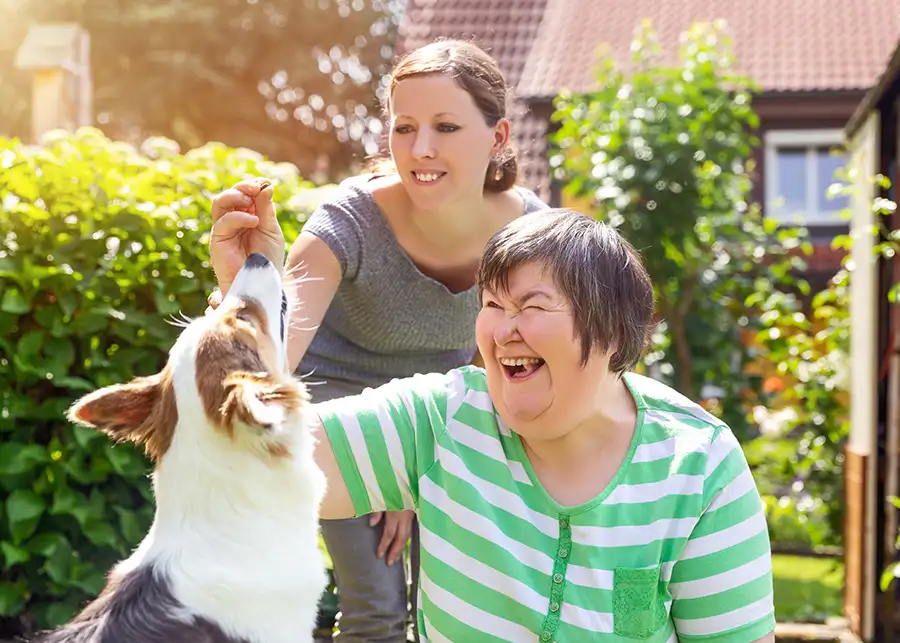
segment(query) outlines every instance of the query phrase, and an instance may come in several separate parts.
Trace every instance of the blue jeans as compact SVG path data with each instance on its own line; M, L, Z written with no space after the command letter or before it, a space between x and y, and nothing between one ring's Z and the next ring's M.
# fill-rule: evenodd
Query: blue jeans
M334 639L339 643L407 643L407 629L411 614L414 634L417 642L416 613L419 561L417 521L413 523L409 561L412 583L408 593L406 565L397 563L389 567L384 560L377 558L376 551L383 532L384 519L374 527L369 526L369 516L359 518L320 521L323 537L333 562L339 601L339 634Z

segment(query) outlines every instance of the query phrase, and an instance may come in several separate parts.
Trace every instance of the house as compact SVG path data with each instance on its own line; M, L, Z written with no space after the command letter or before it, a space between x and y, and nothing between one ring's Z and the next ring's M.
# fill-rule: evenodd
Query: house
M575 92L590 90L593 80L592 69L596 47L605 43L617 59L624 59L636 29L642 20L649 17L665 50L674 51L679 35L695 22L724 19L733 37L737 71L752 78L762 91L753 100L760 122L761 148L756 151L757 169L753 196L772 216L799 217L810 228L815 248L808 277L824 281L834 273L843 255L830 247L830 239L847 228L840 213L848 204L824 196L835 169L847 162L843 154L829 154L830 148L842 145L842 129L867 90L874 85L900 33L900 7L895 0L759 0L749 3L740 0L409 0L397 47L401 53L441 37L470 37L496 57L518 99L513 117L514 140L523 162L523 182L554 205L566 205L561 190L549 177L547 134L552 130L553 99L563 87Z
M865 96L849 120L845 130L855 175L851 211L852 256L855 266L852 274L850 307L853 384L851 390L851 434L846 455L847 478L846 483L847 505L850 510L846 532L854 537L847 551L847 575L861 579L862 592L856 596L848 596L847 615L858 616L863 639L893 640L900 629L900 603L897 580L888 592L880 593L876 583L882 569L897 557L898 512L886 499L891 496L900 496L900 353L898 339L900 312L888 299L888 290L900 280L900 257L880 258L873 253L873 246L880 241L869 233L879 215L873 212L872 204L876 198L883 197L896 203L900 171L897 166L900 131L900 45L894 39L896 48L878 82ZM882 219L885 235L900 228L899 217L894 213ZM892 186L886 189L874 184L871 180L877 173L889 178Z
M761 87L752 104L760 119L760 146L755 152L754 198L770 216L790 219L798 212L811 233L815 250L806 277L821 284L838 269L844 252L831 249L829 240L849 227L839 211L850 207L855 267L851 292L852 338L851 436L846 453L845 476L847 516L844 542L846 569L845 613L855 634L864 641L891 640L891 623L900 623L900 601L895 593L882 593L878 587L879 574L889 560L897 529L897 515L885 502L886 494L900 494L900 314L885 298L889 285L900 280L900 258L874 260L871 238L863 233L874 220L870 204L879 191L867 179L879 172L900 183L897 158L900 141L900 47L900 4L895 0L689 0L409 0L398 43L400 54L440 37L472 38L497 59L516 95L513 123L514 140L523 162L523 182L554 205L567 205L560 187L549 177L548 134L552 133L553 100L560 90L590 91L594 51L604 43L618 60L625 60L636 27L649 17L665 50L673 51L680 35L697 21L725 20L732 35L737 70ZM856 192L849 201L828 200L824 192L836 168L850 163L857 171ZM896 201L895 188L883 195ZM900 229L896 215L889 227Z

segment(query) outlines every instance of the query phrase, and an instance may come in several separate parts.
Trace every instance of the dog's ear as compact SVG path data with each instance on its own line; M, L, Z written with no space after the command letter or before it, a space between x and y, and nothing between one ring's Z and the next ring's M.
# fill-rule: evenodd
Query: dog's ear
M84 396L75 402L67 411L67 418L74 423L95 428L105 433L118 442L130 441L144 446L146 452L155 461L168 449L177 421L177 412L172 384L166 370L155 375L137 378L126 384L119 384L105 387Z
M268 431L277 430L282 424L286 416L300 408L307 398L304 387L291 380L279 382L267 374L257 374L241 372L230 375L224 382L224 399L219 409L219 424L232 433L237 422L254 429Z

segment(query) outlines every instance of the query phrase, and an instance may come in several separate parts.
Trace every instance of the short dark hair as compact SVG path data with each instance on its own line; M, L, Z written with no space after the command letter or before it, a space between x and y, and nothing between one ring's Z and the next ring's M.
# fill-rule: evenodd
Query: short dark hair
M494 234L485 247L476 276L479 296L486 290L508 291L509 274L524 264L543 264L572 307L576 332L582 348L582 365L586 364L592 351L608 352L615 346L616 352L610 359L610 371L620 374L634 367L648 344L653 325L654 305L653 286L639 254L614 228L579 212L559 208L522 215Z

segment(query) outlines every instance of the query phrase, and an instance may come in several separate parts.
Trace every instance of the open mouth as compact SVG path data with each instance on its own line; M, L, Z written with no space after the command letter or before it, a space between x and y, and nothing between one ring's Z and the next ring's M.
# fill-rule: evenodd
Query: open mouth
M544 360L537 358L502 358L499 360L508 378L515 381L520 381L528 379L540 370L545 364Z
M446 175L446 172L433 171L425 172L413 171L412 175L417 184L430 185L437 182Z

